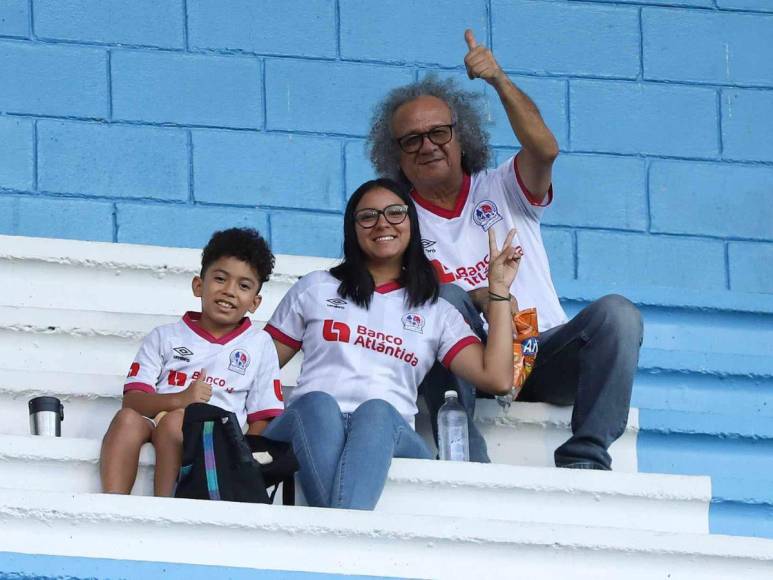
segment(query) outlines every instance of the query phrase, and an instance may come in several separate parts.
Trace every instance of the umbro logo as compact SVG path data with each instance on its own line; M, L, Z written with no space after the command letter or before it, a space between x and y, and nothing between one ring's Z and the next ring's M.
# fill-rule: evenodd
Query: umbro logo
M343 309L347 303L347 301L343 299L339 298L331 298L326 300L328 307L339 309Z
M424 237L421 241L423 247L426 254L432 254L436 252L436 248L433 248L437 242L434 240L424 239Z
M172 358L186 362L190 362L190 359L188 358L194 354L191 350L184 346L180 346L173 349L174 353L178 353Z

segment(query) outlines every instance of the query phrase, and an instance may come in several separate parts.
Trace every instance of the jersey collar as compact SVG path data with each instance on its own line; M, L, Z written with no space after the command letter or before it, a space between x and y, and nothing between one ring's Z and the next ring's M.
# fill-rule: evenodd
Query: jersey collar
M451 210L446 209L437 205L420 195L414 187L411 191L411 196L417 205L434 214L440 217L448 219L452 219L460 216L467 200L469 194L471 182L471 178L469 174L463 173L463 181L457 196L455 207Z
M224 345L242 334L251 327L251 322L249 318L244 317L237 326L230 332L219 338L217 338L201 327L198 323L201 317L201 313L189 311L185 313L182 319L189 329L203 339L211 343L216 344Z
M386 294L399 289L403 287L398 281L394 280L380 285L375 288L375 292L382 294Z

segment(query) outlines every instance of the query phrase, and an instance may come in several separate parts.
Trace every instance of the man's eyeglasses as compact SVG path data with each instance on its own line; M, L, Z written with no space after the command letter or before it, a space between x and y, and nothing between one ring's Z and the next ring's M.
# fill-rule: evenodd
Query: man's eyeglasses
M386 207L382 210L371 208L365 208L357 211L354 215L355 222L361 227L367 229L373 228L378 222L380 216L383 215L388 224L397 225L404 222L408 214L408 206L403 204L394 204Z
M416 153L421 149L425 137L429 139L434 145L444 145L451 141L453 134L453 130L454 124L437 126L426 132L406 135L396 140L402 151L406 153Z

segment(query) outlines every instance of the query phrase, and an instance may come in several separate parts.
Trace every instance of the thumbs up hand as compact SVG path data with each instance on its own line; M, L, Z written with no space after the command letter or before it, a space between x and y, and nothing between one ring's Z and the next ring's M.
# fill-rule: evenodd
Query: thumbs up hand
M464 60L469 79L481 78L493 86L497 82L502 79L505 75L490 50L484 46L478 44L471 29L466 29L464 35L468 48L468 52Z

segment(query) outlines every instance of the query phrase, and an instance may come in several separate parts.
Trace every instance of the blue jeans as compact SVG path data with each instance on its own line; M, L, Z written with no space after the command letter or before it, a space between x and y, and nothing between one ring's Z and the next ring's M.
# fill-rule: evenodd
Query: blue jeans
M287 408L282 415L271 421L263 434L267 438L291 443L300 465L299 478L308 504L312 506L368 510L373 510L384 488L392 457L430 459L431 455L425 443L390 403L380 399L372 399L362 403L353 413L342 413L335 399L325 392L311 392L301 397Z
M518 401L551 403L557 405L574 405L572 416L572 437L554 452L556 466L609 470L612 462L607 449L624 431L627 421L632 389L643 335L643 326L640 312L631 302L619 295L607 295L590 304L567 323L541 333L539 350L535 365L519 396ZM421 385L429 406L434 430L439 407L437 393L445 389L449 375L459 386L460 400L467 410L470 421L470 460L487 461L486 447L478 430L472 424L475 400L473 386L445 371L447 376L433 373L434 367ZM456 285L441 285L441 295L458 309L481 339L485 340L482 322L468 294Z

